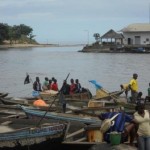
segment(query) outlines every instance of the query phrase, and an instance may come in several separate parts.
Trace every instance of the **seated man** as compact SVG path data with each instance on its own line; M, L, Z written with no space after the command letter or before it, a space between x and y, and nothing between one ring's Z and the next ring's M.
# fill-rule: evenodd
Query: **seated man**
M82 92L81 84L80 84L78 79L76 79L75 82L76 87L75 92L75 93L79 93Z
M49 81L48 77L45 77L45 80L44 80L42 88L43 90L44 91L49 89Z
M137 98L136 104L139 105L140 104L144 104L145 103L145 99L143 98L142 97L143 93L141 92L139 92Z
M122 134L122 138L121 141L122 143L128 140L127 139L127 138L130 131L128 130L126 130L126 133L125 130L125 123L132 123L133 118L129 115L128 115L124 112L119 112L120 113L118 115L114 120L114 125L112 125L109 129L109 130L104 133L104 141L108 142L109 144L110 142L110 135L109 133L114 131L119 132L123 133ZM100 115L99 116L100 119L103 120L110 118L111 118L118 113L118 112L110 112L106 113L103 113ZM133 143L136 131L134 129L134 123L132 127L133 130L129 129L132 131L132 134L130 134L130 144L132 144ZM128 134L127 132L128 131Z

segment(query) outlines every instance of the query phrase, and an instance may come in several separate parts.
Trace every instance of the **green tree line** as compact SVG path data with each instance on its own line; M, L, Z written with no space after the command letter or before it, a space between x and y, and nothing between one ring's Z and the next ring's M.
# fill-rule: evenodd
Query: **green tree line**
M24 25L25 24L15 25L11 26L5 23L0 23L0 44L1 44L6 40L10 41L10 45L11 44L15 43L19 41L19 43L25 43L23 42L32 43L36 43L36 42L33 38L36 36L32 34L33 30L30 26Z

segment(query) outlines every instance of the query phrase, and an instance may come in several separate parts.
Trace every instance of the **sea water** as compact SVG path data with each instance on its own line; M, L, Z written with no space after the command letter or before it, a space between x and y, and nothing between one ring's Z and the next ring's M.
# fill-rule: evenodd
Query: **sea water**
M128 83L132 77L133 72L139 75L138 79L139 87L139 91L143 91L143 96L147 96L147 91L148 85L150 81L150 70L149 66L150 62L150 54L143 54L111 53L87 53L77 52L83 48L81 47L37 47L35 48L23 48L1 49L0 52L0 92L8 92L9 96L13 96L17 97L22 96L32 96L32 84L35 80L36 75L40 78L41 83L43 83L45 77L51 78L55 77L57 80L59 88L61 88L63 82L69 73L67 81L69 84L71 78L78 79L83 87L87 88L91 91L94 96L95 93L95 87L88 80L95 80L105 89L109 92L114 91L120 90L120 84L124 83ZM24 84L24 80L28 72L31 80L31 84Z

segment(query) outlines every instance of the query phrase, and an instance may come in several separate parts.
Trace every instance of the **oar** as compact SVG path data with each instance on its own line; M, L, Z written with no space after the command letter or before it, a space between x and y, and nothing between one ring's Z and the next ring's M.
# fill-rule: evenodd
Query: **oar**
M64 84L63 84L57 95L54 99L51 104L48 108L47 110L41 118L37 124L37 126L39 126L41 122L46 115L48 111L52 106L57 98L57 97L62 91ZM68 77L69 77L70 73L69 73L66 78L65 80L67 81Z

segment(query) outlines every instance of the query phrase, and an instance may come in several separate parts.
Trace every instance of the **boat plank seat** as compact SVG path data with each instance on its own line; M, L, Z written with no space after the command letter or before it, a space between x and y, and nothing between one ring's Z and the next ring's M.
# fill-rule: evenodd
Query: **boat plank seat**
M16 130L5 125L0 125L0 133L3 133L15 131Z
M15 118L20 117L18 115L14 114L4 117L1 118Z
M87 137L83 137L77 140L72 141L74 142L82 142L87 140Z
M2 122L1 125L8 125L12 123L12 121L4 121L6 122Z

